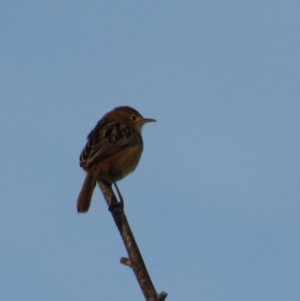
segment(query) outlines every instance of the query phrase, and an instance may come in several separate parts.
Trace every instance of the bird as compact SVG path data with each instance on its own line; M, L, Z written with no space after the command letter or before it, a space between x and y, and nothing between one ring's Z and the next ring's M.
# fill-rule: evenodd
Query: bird
M78 213L84 213L88 211L90 206L94 189L98 179L115 186L119 196L122 206L124 202L116 182L122 179L135 170L138 164L143 151L143 141L141 133L144 124L151 122L156 122L156 120L151 118L144 118L138 111L131 107L127 106L119 106L104 115L98 122L92 131L88 134L86 144L79 157L80 165L86 172L86 176L77 200L77 209Z

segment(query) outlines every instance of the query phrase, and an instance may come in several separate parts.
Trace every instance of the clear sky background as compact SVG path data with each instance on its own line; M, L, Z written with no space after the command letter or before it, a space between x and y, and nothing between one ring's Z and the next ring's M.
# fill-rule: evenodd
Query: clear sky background
M127 254L99 189L95 191L91 208L87 215L77 215L76 200L84 178L78 159L89 132L104 113L120 105L131 105L145 116L157 119L158 123L146 125L143 132L145 149L137 171L119 183L126 203L126 213L157 291L169 292L168 300L242 301L300 300L300 141L300 5L299 1L117 1L20 1L2 0L0 6L0 133L1 137L0 226L0 296L3 301L37 301L144 300L132 271L119 263L119 259Z

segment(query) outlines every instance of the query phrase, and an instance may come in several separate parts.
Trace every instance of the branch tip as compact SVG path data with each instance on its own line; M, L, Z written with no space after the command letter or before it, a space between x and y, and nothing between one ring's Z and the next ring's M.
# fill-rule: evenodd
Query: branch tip
M157 295L157 297L158 301L164 301L166 298L168 294L165 292L161 292L161 293Z
M121 263L127 266L132 268L132 264L130 260L130 259L124 257L123 256L120 260Z

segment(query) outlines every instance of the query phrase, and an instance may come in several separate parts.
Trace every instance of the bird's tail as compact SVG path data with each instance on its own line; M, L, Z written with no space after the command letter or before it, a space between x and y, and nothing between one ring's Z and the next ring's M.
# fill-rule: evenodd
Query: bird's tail
M90 206L93 193L96 183L96 179L93 175L89 174L87 174L85 179L81 190L78 197L77 203L77 207L78 213L83 213L87 212Z

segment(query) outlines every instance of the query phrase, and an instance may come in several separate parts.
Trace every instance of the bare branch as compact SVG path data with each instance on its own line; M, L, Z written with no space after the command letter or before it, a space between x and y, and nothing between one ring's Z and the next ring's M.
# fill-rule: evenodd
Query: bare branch
M122 204L118 202L116 198L112 189L111 184L98 180L98 184L109 207L109 209L113 217L122 238L128 254L128 258L121 257L121 263L131 268L135 274L136 278L147 301L164 301L167 296L166 292L159 293L158 295L155 289L147 270L140 252L133 235L124 212Z

